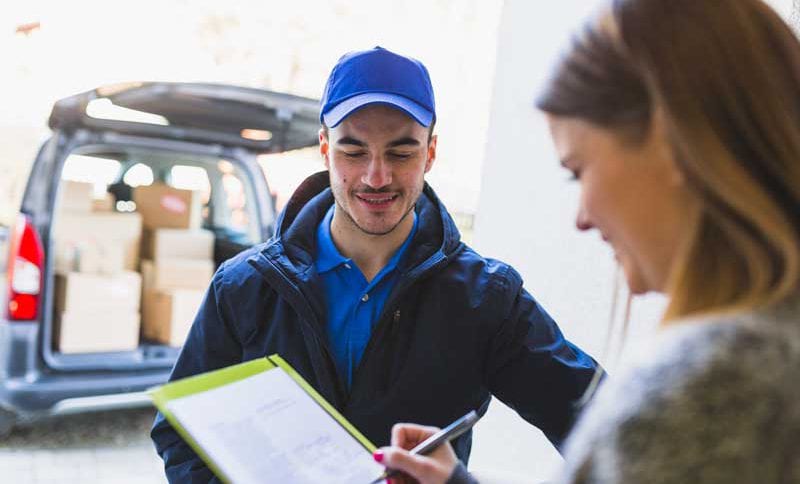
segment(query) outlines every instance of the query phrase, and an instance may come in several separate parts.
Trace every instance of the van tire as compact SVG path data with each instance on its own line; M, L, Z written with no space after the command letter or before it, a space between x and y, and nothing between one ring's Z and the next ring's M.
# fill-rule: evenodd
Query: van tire
M0 408L0 438L3 438L9 435L13 429L17 421L17 417L16 414L6 409Z

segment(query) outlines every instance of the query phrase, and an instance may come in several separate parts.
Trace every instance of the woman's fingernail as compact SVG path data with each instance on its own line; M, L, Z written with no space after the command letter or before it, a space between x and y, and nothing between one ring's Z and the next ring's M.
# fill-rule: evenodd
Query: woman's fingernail
M373 457L376 462L382 462L384 458L384 455L382 451L381 450L377 450L373 453Z

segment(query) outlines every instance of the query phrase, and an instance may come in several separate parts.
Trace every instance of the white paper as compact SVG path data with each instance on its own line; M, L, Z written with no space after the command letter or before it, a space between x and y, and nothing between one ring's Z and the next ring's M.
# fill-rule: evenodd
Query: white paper
M170 401L167 406L179 421L234 484L265 483L293 484L326 482L366 484L380 475L384 468L375 462L367 450L315 401L282 369L276 368L218 388Z

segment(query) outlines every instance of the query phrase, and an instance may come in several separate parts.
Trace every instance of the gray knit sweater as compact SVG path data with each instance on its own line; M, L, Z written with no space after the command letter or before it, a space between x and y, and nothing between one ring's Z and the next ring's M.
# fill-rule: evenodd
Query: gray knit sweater
M634 483L663 484L800 483L800 303L793 301L777 308L734 316L687 321L664 328L647 351L641 352L629 370L610 379L584 414L568 440L565 455L566 464L556 483Z
M588 409L583 414L565 445L565 465L555 482L559 484L671 484L800 483L800 302L793 301L778 308L734 316L690 320L664 328L649 346L642 349L627 370L609 377ZM458 468L449 483L474 482Z

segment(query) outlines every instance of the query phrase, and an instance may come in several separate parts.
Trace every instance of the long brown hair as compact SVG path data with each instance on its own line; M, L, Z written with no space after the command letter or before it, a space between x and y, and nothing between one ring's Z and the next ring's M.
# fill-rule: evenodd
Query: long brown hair
M779 16L760 0L614 0L587 23L557 63L552 76L537 100L537 107L550 114L578 118L609 129L633 143L643 140L651 127L654 113L663 114L674 156L692 194L700 201L701 208L688 241L672 265L667 290L670 301L664 320L692 314L749 309L775 303L797 292L800 281L800 43Z

